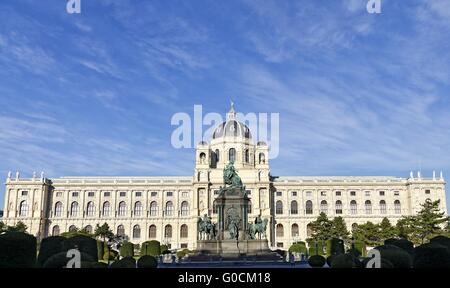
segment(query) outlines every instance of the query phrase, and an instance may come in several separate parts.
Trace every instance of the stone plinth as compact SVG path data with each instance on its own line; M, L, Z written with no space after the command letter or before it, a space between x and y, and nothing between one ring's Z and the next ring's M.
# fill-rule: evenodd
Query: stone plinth
M242 240L238 242L235 240L223 240L219 241L215 240L203 240L197 241L197 250L207 254L226 256L229 255L240 255L238 254L255 255L264 254L270 252L267 239L263 239L261 240Z

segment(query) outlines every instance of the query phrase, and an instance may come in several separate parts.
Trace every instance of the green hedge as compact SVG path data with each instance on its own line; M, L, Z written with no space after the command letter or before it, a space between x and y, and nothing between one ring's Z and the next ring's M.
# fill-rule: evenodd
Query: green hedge
M120 248L119 247L120 256L123 257L133 257L134 255L134 244L130 242L124 242Z
M90 237L81 235L77 235L66 239L62 244L63 247L63 251L68 251L68 250L77 248L80 252L83 252L89 254L96 261L98 261L98 257L97 244L96 240Z
M61 252L56 254L52 256L43 264L43 268L65 268L70 258L67 257L67 252L65 251L66 252ZM95 262L95 259L90 255L86 253L82 252L81 253L81 262Z
M177 251L177 253L176 254L179 259L180 259L191 253L192 252L188 249L182 249L184 250Z
M163 244L163 245L160 246L160 253L162 254L166 254L170 253L168 246Z
M45 238L41 241L37 263L37 267L42 267L45 262L52 256L61 252L62 252L62 244L66 239L65 237L59 236L52 236Z
M340 239L334 238L333 238L326 241L326 253L327 257L331 256L332 255L344 254L345 252L344 241Z
M98 240L96 241L97 247L97 258L99 259L103 259L103 257L105 253L105 243L102 241Z
M392 245L384 245L374 248L380 251L382 261L384 259L389 261L393 266L395 268L411 268L412 266L412 260L409 253L402 249L396 246Z
M306 246L305 242L296 242L298 243L294 243L289 249L289 252L294 253L300 253L307 254L308 250Z
M412 256L414 253L414 246L413 242L409 241L405 239L400 239L393 241L392 244L390 244L398 247L405 251Z
M362 267L362 266L358 259L351 254L347 253L345 254L340 254L333 257L332 256L331 263L331 268L358 268Z
M153 241L147 241L141 244L141 247L140 256L148 255L151 256L157 256L161 255L161 251L160 242L155 240L151 240Z
M450 253L450 238L443 236L437 236L431 239L430 238L430 243L435 244L441 245L447 247L447 249Z
M315 255L324 255L324 251L322 243L318 242L317 245L317 250L319 251L316 251L316 244L314 243L309 243L309 247L308 251L310 256Z
M428 243L415 248L415 255L413 263L413 268L450 268L450 254L446 246L441 245L434 243Z
M30 268L35 267L36 261L36 253L37 242L35 237L29 234L21 232L7 232L0 235L0 267L7 268Z
M132 257L126 257L122 259L114 262L114 263L111 264L111 268L136 268L136 260Z
M110 250L107 248L106 248L102 259L105 261L112 261L116 260L119 254L118 252L114 250Z
M140 257L137 262L137 267L140 268L157 268L158 262L157 264L157 259L153 256L145 255L141 257Z
M316 268L320 268L324 266L326 262L326 260L323 256L317 255L312 255L308 260L309 265L312 267Z
M358 250L359 255L363 257L365 257L367 256L366 245L364 241L355 241L354 243L354 247L357 252Z

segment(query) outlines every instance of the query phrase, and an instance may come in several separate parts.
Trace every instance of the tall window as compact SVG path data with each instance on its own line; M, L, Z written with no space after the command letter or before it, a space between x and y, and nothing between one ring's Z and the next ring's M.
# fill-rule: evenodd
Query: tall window
M379 204L380 206L380 213L382 214L386 214L386 202L383 200L381 200Z
M247 148L245 151L245 162L247 163L251 162L249 160L249 151Z
M335 204L336 215L337 214L342 214L342 202L339 200L337 200Z
M139 239L141 234L141 230L139 225L135 225L133 228L133 232L132 234L134 239Z
M298 224L292 224L291 231L291 236L294 237L298 237L299 235L299 228Z
M213 214L217 214L218 212L218 206L216 201L214 199L213 204Z
M309 201L306 201L305 209L306 214L313 214L313 204L311 200L307 200Z
M295 200L291 202L291 214L294 215L298 214L298 205L297 200L296 202Z
M93 233L93 229L91 225L87 225L84 229L85 232L89 234L92 234Z
M71 206L70 215L72 217L77 217L79 208L78 203L79 202L72 202Z
M157 229L155 225L151 225L149 228L149 238L156 238Z
M235 162L236 158L236 150L234 148L230 148L229 151L229 161L231 162Z
M219 151L217 148L215 151L216 162L217 164L220 160L220 156Z
M188 236L188 226L186 224L182 224L184 225L181 225L180 232L180 238L187 238Z
M328 210L328 206L327 201L323 200L322 200L320 204L320 209L321 213L323 213L327 214Z
M117 228L117 233L115 233L119 236L124 236L125 234L125 229L123 225L119 225Z
M134 211L135 216L142 216L142 212L143 208L142 203L139 201L138 200L135 204Z
M152 201L150 205L150 216L157 216L157 203L156 201Z
M60 233L60 229L58 225L55 225L52 230L52 236L58 236Z
M19 212L19 216L23 217L27 216L28 212L28 205L26 201L25 200L20 202Z
M170 201L169 200L166 204L166 216L172 216L173 214L173 203Z
M395 214L401 214L401 204L399 200L395 200L394 205Z
M63 206L61 202L57 202L55 205L55 217L61 217L63 213Z
M264 153L260 153L259 156L259 164L265 164L265 154Z
M183 201L181 204L181 216L188 216L189 214L189 205L187 201Z
M171 225L167 225L165 226L165 230L164 237L167 238L172 238L172 227Z
M282 200L281 202L280 200L276 202L276 214L283 214L283 205Z
M366 214L372 214L372 205L370 200L366 200L368 201L365 201L365 210Z
M352 215L357 214L357 202L354 200L353 199L350 203L350 211Z
M251 214L252 212L252 204L251 200L249 200L248 205L247 209L248 207L248 214Z
M126 212L127 214L126 209L127 211L126 207L126 203L123 201L119 203L119 210L118 215L121 216L126 216Z
M110 215L110 203L107 201L103 203L103 216L107 217L108 216Z
M87 216L89 217L93 217L95 213L95 207L93 202L88 202L87 207Z
M282 224L277 224L276 229L276 237L284 237L284 228Z

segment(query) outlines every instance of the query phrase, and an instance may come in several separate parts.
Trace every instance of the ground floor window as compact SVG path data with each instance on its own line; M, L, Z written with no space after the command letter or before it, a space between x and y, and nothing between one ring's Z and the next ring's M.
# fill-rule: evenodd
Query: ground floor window
M183 249L187 249L188 248L188 244L187 243L183 243L179 246Z
M278 242L277 245L278 248L283 248L283 243L282 242Z

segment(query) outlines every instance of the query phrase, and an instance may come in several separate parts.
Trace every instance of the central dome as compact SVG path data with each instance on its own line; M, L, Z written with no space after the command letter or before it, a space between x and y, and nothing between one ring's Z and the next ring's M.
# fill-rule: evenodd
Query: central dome
M252 138L249 128L243 123L236 120L236 113L234 110L234 106L235 105L231 104L231 108L227 115L227 120L219 125L214 131L212 138L216 139L224 137L234 137L248 139Z

